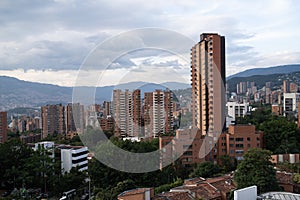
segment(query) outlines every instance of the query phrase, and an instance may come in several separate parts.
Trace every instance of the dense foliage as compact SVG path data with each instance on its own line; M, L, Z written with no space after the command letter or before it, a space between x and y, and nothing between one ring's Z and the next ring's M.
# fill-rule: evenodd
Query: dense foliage
M26 144L21 143L19 140L11 140L0 145L0 182L1 188L11 191L15 188L19 189L23 188L28 189L37 188L44 193L48 193L50 191L53 195L60 196L62 192L75 188L82 188L86 185L84 181L86 175L73 168L70 173L62 174L61 171L61 164L58 160L51 158L45 149L39 149L35 152Z
M297 126L293 119L289 119L281 116L272 115L270 107L260 107L255 111L248 115L243 118L238 118L237 121L238 124L246 124L250 123L255 125L257 129L264 132L264 140L265 148L269 150L274 154L293 153L300 153L300 131Z
M254 148L249 150L244 156L244 160L239 164L235 173L234 178L237 184L238 188L243 188L255 185L258 187L258 193L262 193L270 191L275 191L279 190L277 183L276 176L276 172L270 160L271 156L271 152L267 150L263 150L258 148Z
M220 171L220 170L219 166L211 162L202 162L204 163L197 164L190 176L193 177L201 177L206 178L211 177L219 173Z

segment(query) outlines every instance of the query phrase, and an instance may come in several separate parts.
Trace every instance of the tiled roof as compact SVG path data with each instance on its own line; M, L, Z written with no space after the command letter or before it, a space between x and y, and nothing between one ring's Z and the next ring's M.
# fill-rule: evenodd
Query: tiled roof
M279 183L288 184L293 184L293 175L292 173L282 172L277 171L276 174L276 178Z
M138 188L134 189L125 191L118 195L119 197L124 196L133 195L143 193L147 191L151 190L151 188Z
M206 180L200 177L198 178L187 179L184 181L184 185L176 187L171 189L169 193L160 194L165 196L162 197L165 197L173 193L177 194L182 193L187 193L198 198L211 199L221 198L221 193L227 193L235 189L236 189L232 176L227 175L227 176L218 177L214 178L210 178ZM167 198L165 198L157 198L154 200L163 200Z
M164 193L157 195L152 199L154 200L193 200L193 197L187 192L168 192Z

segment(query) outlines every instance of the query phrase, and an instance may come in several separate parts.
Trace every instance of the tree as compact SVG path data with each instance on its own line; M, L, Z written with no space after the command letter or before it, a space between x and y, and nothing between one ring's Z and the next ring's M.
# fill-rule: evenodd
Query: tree
M294 174L293 181L298 184L300 184L300 174L299 173L295 173L297 174Z
M23 169L25 164L30 156L32 155L32 149L31 149L25 144L21 143L21 141L17 139L15 139L7 142L3 144L0 144L0 184L3 185L8 188L21 187L25 181L26 173Z
M300 145L300 133L295 123L287 120L287 118L274 116L271 119L264 122L260 125L259 129L263 131L264 131L264 137L266 148L274 153L278 154L279 153L299 153L300 151L299 147Z
M212 176L218 174L220 170L218 166L211 162L202 162L204 163L197 164L197 165L194 169L190 176L193 177L201 177L205 178L212 177Z
M218 158L218 159L220 162L220 167L223 173L229 172L234 170L236 169L235 160L234 160L228 155L223 155Z
M279 190L277 183L276 176L276 172L270 160L271 158L271 152L267 150L263 150L258 148L254 148L249 150L244 156L244 160L240 162L234 175L234 180L236 181L238 188L243 188L255 185L258 187L258 192L261 193Z

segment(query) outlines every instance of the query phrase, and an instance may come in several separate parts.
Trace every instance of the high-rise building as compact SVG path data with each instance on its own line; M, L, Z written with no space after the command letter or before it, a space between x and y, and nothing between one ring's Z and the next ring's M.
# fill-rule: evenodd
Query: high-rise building
M166 91L158 90L153 91L155 92L146 92L144 95L144 106L143 110L144 122L144 126L145 136L148 137L156 137L165 133L167 133L173 131L173 96L172 92L168 90Z
M164 95L165 113L165 132L168 133L173 131L174 129L174 114L173 116L174 106L175 108L174 104L176 105L173 101L173 93L170 91L164 91Z
M192 60L191 58L192 86L192 124L194 128L200 129L203 135L212 134L216 132L220 133L224 127L225 111L225 46L225 37L214 33L205 33L200 35L200 42L195 45L191 50Z
M42 137L44 138L48 136L50 134L65 134L65 129L66 131L65 124L65 108L63 105L59 104L60 105L50 105L42 106L41 110L42 126Z
M192 129L180 129L176 131L176 136L161 136L159 142L162 152L161 163L161 167L174 158L174 155L180 155L180 153L184 152L179 159L185 167L191 167L193 164L203 162L204 160L217 162L217 158L220 153L226 154L226 149L222 152L218 152L218 135L220 135L225 125L225 102L226 104L225 92L225 38L217 34L201 34L199 43L192 47L191 52L191 69L192 77L191 81L192 89L192 101L191 105L192 115ZM242 92L240 87L237 86L238 92ZM246 89L247 84L244 84Z
M0 144L6 142L7 140L7 112L0 112Z
M283 114L284 116L293 117L297 118L298 107L298 103L300 100L300 93L284 93L283 105Z
M109 101L104 101L103 104L103 117L106 118L111 115L111 102Z
M133 135L136 136L142 136L142 123L141 106L141 91L139 90L134 90L132 93L132 111L133 129Z
M140 90L135 90L132 92L128 90L123 91L119 90L114 90L113 93L113 117L115 121L115 132L116 136L126 137L139 136L141 132L141 101Z
M151 137L153 130L153 123L152 119L153 113L153 93L151 92L145 92L144 94L143 111L143 115L142 115L144 123L144 135L147 137Z
M290 82L290 92L293 93L297 93L298 91L298 85L296 83L292 82L291 84Z
M283 93L289 93L290 91L290 84L288 80L284 80L283 83L282 90L283 88Z
M84 128L84 106L79 104L80 103L71 103L66 106L66 133L73 132L77 132L82 133Z
M299 129L300 127L300 111L299 110L300 106L300 102L298 102L298 120L297 123Z

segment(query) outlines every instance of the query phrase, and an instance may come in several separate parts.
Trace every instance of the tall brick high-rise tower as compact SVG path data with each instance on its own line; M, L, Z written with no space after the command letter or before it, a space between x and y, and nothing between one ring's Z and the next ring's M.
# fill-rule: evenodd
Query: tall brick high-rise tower
M0 112L0 144L6 142L7 140L7 112Z
M203 33L200 37L200 42L191 48L191 59L192 103L192 122L193 128L197 128L201 131L202 135L209 135L213 136L216 132L219 133L223 130L225 115L225 51L225 37L214 33Z

